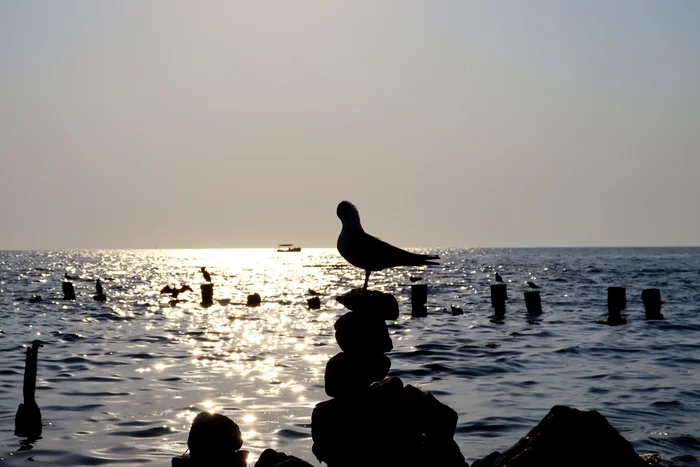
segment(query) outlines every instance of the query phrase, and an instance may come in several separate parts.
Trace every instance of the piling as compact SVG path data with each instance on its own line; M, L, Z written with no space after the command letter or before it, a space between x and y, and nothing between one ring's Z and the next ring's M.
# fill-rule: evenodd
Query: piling
M642 298L645 309L646 320L657 320L664 319L664 315L660 312L662 307L660 289L656 288L651 288L642 290Z
M213 305L213 283L205 283L200 285L202 300L201 305L207 307Z
M427 301L427 284L415 284L411 286L411 301L412 311L411 313L413 317L427 317L427 307L424 305Z
M35 399L35 395L37 371L38 348L43 346L40 341L34 341L31 347L28 347L26 353L23 389L23 403L20 404L17 411L15 421L15 435L32 439L40 438L42 431L41 413Z
M607 323L613 325L626 323L626 319L620 314L626 307L626 289L623 287L608 287L608 318Z
M258 293L254 293L247 296L247 306L252 307L256 307L260 305L261 303L261 297Z
M74 287L72 282L64 281L62 283L62 288L65 300L74 300L76 299Z
M313 296L315 297L310 298L307 300L308 308L312 310L316 310L321 308L321 304L320 299L318 296Z
M491 303L496 315L501 316L505 315L506 310L507 290L507 285L503 283L499 283L490 285L491 299Z
M538 316L542 314L540 291L534 290L532 291L525 291L524 294L525 302L528 314L532 316Z

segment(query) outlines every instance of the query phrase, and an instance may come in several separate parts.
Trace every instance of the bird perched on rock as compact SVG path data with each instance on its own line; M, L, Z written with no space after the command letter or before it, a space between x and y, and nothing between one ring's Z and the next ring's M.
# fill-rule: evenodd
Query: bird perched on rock
M206 271L206 267L201 267L201 272L206 282L211 282L211 277L209 273L209 272Z
M342 201L337 207L337 214L343 225L337 243L337 248L342 257L354 266L365 270L365 280L363 290L367 290L369 277L371 272L399 266L409 266L434 265L439 264L430 260L439 259L439 256L412 253L391 245L365 232L361 224L358 210L353 204L347 201Z
M528 281L527 284L530 288L535 289L535 290L541 288L534 283L535 282Z
M503 279L502 278L498 272L496 272L495 277L495 281L499 283L503 283Z

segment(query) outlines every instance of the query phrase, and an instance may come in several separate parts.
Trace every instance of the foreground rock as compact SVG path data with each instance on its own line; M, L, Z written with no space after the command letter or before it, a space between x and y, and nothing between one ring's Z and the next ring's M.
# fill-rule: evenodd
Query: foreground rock
M503 453L495 452L473 464L472 467L594 467L650 467L647 463L637 454L630 443L612 427L604 417L596 411L586 412L564 406L555 406L541 422L516 444Z
M247 463L248 452L240 449L243 443L241 432L237 424L229 418L221 414L202 412L194 418L187 442L190 453L172 459L172 467L193 467L197 466L218 467L246 467Z

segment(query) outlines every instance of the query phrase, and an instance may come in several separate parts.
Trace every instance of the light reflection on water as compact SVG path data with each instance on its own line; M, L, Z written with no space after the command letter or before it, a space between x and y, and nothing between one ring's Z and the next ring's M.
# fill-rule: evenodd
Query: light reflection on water
M196 414L203 410L225 413L240 425L251 462L267 447L284 450L312 462L309 415L315 403L327 399L322 385L326 361L338 351L332 324L343 311L332 297L362 284L364 273L347 265L334 250L304 250L300 253L277 253L271 250L177 250L46 252L0 252L0 422L10 428L21 397L23 355L20 346L38 337L47 342L39 354L37 396L45 424L43 436L31 451L18 453L19 441L8 428L0 437L3 448L0 455L10 466L32 457L49 465L95 465L101 463L164 463L186 449L187 432ZM443 250L441 267L397 269L371 275L371 287L395 293L403 309L400 319L388 326L393 339L392 374L435 394L460 413L457 441L470 461L495 449L503 449L532 427L555 402L600 409L639 448L677 455L693 450L680 442L661 445L655 433L672 433L665 438L698 432L698 422L685 416L700 407L696 384L700 355L696 341L698 292L694 286L700 266L699 250L647 250ZM594 322L605 309L604 287L609 285L662 286L665 305L674 318L662 324L633 320L625 329L601 327ZM496 267L510 285L511 301L503 324L492 322L487 291ZM430 285L431 316L416 321L409 317L409 275L422 275ZM544 316L528 320L519 301L525 281L536 278L543 289ZM213 275L215 304L207 309L200 306L201 265ZM76 302L60 301L63 272L75 276ZM165 284L193 286L171 307L171 296L158 293ZM110 300L106 303L93 302L94 278L100 277ZM308 289L321 293L322 310L307 309ZM247 294L260 293L264 303L255 309L245 306ZM463 307L465 315L453 318L447 310L452 303ZM31 304L20 300L42 294L44 303ZM643 395L629 392L630 387L645 388ZM682 405L651 405L676 400ZM627 292L633 305L637 289Z

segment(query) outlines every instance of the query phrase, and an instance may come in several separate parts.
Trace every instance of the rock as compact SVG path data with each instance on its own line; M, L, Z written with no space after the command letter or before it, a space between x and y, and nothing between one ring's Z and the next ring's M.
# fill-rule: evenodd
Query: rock
M27 301L30 303L38 303L43 301L42 297L39 295L34 295Z
M255 293L247 296L247 306L252 307L256 307L260 305L261 305L261 296L257 293Z
M393 295L376 291L363 291L360 289L354 289L335 298L337 301L352 311L363 311L380 315L386 320L396 320L399 315L399 306L397 300Z
M320 299L318 296L313 296L315 297L310 298L307 300L308 308L314 310L320 309L321 308L321 304Z
M326 394L331 397L340 397L366 391L373 382L382 380L387 374L391 365L391 360L384 354L370 355L357 355L341 352L329 360L326 366L324 378Z
M196 462L205 462L224 463L231 462L241 455L236 453L242 446L243 442L239 426L229 418L221 414L202 412L195 417L192 425L187 443L192 457Z
M415 429L423 433L436 440L451 440L455 434L458 417L457 413L448 406L438 401L430 392L426 393L411 385L406 385L401 392L401 398L402 404L406 413L414 414L413 418L406 421Z
M173 457L171 463L172 467L247 467L247 459L249 452L245 450L240 450L235 452L233 458L225 460L213 460L209 459L197 460L188 453L179 456Z
M278 452L272 449L265 449L260 456L254 467L312 467L312 465L297 457L288 455L282 452Z
M388 330L384 320L379 314L360 311L362 312L349 312L340 317L336 322L334 326L335 330L335 337L340 347L344 352L369 354L380 354L392 351L393 345Z
M461 308L454 305L451 305L451 312L453 316L460 315L464 314L463 313L463 311Z
M494 453L481 460L474 463L473 467L557 467L565 465L569 467L648 467L647 463L635 452L631 444L615 430L601 414L596 411L585 412L564 406L554 406L542 421L517 443L502 454Z

